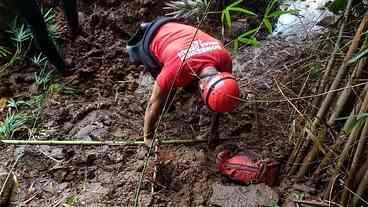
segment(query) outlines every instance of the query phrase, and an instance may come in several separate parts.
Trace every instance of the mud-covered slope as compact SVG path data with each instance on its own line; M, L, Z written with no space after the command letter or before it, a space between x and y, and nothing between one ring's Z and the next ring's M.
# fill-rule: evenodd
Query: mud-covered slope
M161 1L79 1L80 19L85 34L73 41L65 37L64 51L66 59L74 64L75 71L56 80L79 92L72 95L59 94L48 97L41 119L42 132L38 139L79 140L142 140L143 116L149 90L137 91L142 79L141 69L129 64L124 44L139 22L161 14ZM132 206L134 202L134 195L147 151L144 146L99 146L95 147L77 146L70 147L50 146L35 146L17 147L1 145L1 162L9 167L14 160L15 155L23 154L14 171L19 183L17 194L12 200L12 206L60 206L75 198L79 206ZM206 143L193 146L162 146L160 152L161 161L159 174L160 182L155 193L151 194L152 163L150 163L143 184L140 198L141 206L207 206L212 191L211 187L213 182L230 183L216 171L213 154L208 155ZM223 115L219 129L221 138L234 139L224 144L234 144L257 153L261 157L271 157L283 162L288 152L286 132L289 115L288 106L281 104L253 104L248 102L242 102L235 112ZM283 65L299 58L298 45L293 43L265 42L262 49L243 48L234 58L234 68L242 86L242 98L246 101L250 93L261 99L267 96L271 98L281 98L280 94L275 93L272 78L276 74L287 72ZM160 139L190 139L199 135L199 122L206 122L203 110L198 110L198 99L180 91L175 101L175 110L166 114L159 132ZM18 79L14 78L15 93L28 90L29 84L18 85ZM23 73L33 74L34 69L25 69ZM64 20L61 14L58 20Z

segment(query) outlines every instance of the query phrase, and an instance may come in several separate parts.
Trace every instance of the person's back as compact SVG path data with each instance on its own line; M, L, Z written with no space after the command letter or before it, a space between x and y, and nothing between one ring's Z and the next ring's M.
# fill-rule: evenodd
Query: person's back
M225 49L220 41L201 31L191 26L174 22L168 22L159 28L150 44L150 49L153 55L155 55L163 66L160 73L157 78L158 83L163 91L167 91L171 85L172 82L175 78L175 87L183 87L187 85L196 78L202 69L211 66L215 67L221 72L227 72L231 73L232 69L232 63L230 53ZM182 64L184 60L185 64Z

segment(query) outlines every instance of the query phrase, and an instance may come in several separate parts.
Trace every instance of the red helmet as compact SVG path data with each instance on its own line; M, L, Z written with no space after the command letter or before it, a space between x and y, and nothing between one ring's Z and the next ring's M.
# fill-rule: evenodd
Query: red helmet
M235 108L239 101L237 98L239 98L240 91L236 80L234 76L229 73L225 72L221 72L211 77L208 82L206 82L201 86L202 98L205 104L212 110L218 112L230 112Z

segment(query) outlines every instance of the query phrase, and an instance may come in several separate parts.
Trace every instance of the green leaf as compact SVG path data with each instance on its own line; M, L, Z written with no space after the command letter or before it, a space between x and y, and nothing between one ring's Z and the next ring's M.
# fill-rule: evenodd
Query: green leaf
M237 1L236 1L231 4L224 9L226 9L237 6L239 4L244 0L239 0Z
M6 48L1 46L0 46L0 57L6 57L12 53Z
M227 10L240 12L246 15L253 16L257 16L256 14L251 11L248 10L243 8L237 7L232 7L234 8L230 8Z
M253 38L237 38L240 43L254 46L255 47L260 47L261 45L261 44L256 38L252 37Z
M249 36L255 33L258 29L259 28L255 28L255 29L250 30L240 35L239 38L244 38Z
M274 5L275 5L278 0L273 0L273 1L269 3L266 9L265 16L268 16L269 13L272 9Z
M235 50L236 52L239 48L239 43L238 39L235 39L233 45L234 52Z
M368 113L364 112L363 113L359 113L357 117L358 120L361 120L368 117Z
M223 25L228 26L226 27L231 27L231 18L230 14L228 10L224 10L222 14L221 20Z
M327 6L328 9L332 12L336 14L337 14L341 11L345 9L347 1L345 0L334 0L333 2L328 5Z
M0 124L0 137L9 137L12 133L14 131L26 124L29 118L26 115L22 114L18 114L8 113L3 123Z
M347 62L349 64L354 63L362 58L364 58L368 56L368 48L364 50L351 59Z
M354 129L354 128L359 127L361 127L363 123L364 125L365 119L361 118L358 117L361 115L360 113L358 116L357 114L357 118L353 118L349 123L349 125L345 126L343 130L344 130L346 134L350 134ZM361 116L366 117L368 116L365 112L366 115L363 114L363 115Z
M296 9L292 9L290 10L284 11L278 10L280 11L275 11L268 15L268 17L278 17L285 14L290 14L295 15L299 13L297 12L301 11Z
M44 20L47 24L48 23L55 17L55 14L51 8L49 9L43 14Z
M263 18L263 22L265 26L269 33L272 33L272 25L268 19L267 18Z

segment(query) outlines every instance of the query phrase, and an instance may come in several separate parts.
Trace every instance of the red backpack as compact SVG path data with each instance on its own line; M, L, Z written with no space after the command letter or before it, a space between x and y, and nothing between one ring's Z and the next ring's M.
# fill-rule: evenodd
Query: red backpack
M247 156L248 155L238 154L232 156L230 150L224 150L217 155L217 167L220 172L235 181L247 184L252 183L261 183L263 182L270 186L274 185L278 179L279 163L276 161L271 159L254 161Z

